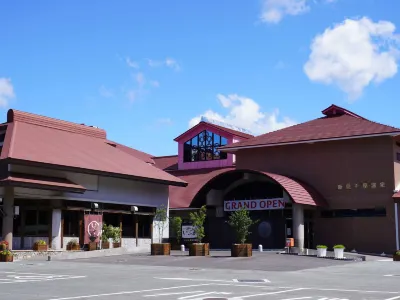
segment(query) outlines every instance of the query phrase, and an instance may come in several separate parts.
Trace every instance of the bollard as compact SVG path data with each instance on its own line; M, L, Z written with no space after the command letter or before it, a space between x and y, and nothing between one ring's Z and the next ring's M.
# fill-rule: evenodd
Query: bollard
M181 247L181 251L184 252L185 250L185 245L182 244Z
M263 252L263 246L260 244L258 248L259 248L259 252Z
M47 260L50 261L51 261L51 256L49 255Z

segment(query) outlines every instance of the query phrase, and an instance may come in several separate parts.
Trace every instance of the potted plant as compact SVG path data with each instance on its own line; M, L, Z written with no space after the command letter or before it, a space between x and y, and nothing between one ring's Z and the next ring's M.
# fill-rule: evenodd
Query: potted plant
M252 244L245 243L248 236L250 233L248 228L257 222L251 219L249 212L246 208L242 208L233 212L229 217L228 224L235 230L237 243L232 245L231 254L232 257L248 257L252 256Z
M174 241L171 245L171 248L174 250L179 250L182 237L182 218L177 216L178 217L175 217L171 218L170 222L172 230L174 233L175 237Z
M394 253L393 257L393 261L400 261L400 250L398 250Z
M317 257L326 257L327 253L327 246L325 245L317 245Z
M101 239L101 248L104 249L109 249L110 247L109 238L111 238L110 229L113 227L110 225L108 226L104 223L103 223Z
M344 258L344 254L345 246L340 244L333 246L334 252L334 258L337 259L342 259Z
M111 236L113 243L113 248L117 248L121 247L121 232L122 232L120 227L113 227L112 225L111 230Z
M72 239L74 240L70 240L67 244L66 249L69 251L76 251L80 250L80 246L77 239Z
M156 209L156 212L154 218L154 225L156 228L158 234L159 242L160 243L152 243L151 246L151 255L170 255L170 243L163 243L163 234L165 229L167 225L168 215L167 209L163 206L161 206Z
M88 251L92 251L97 250L97 243L96 241L97 237L93 235L92 234L89 238L90 241L88 245Z
M13 262L13 253L9 250L2 250L0 253L0 262Z
M48 250L48 246L46 242L47 241L41 240L39 240L35 242L33 246L33 250L36 251L46 251Z
M196 237L197 242L189 245L189 255L192 256L205 256L209 255L209 244L207 243L202 243L202 241L205 236L204 228L204 224L206 217L206 205L202 206L198 212L193 212L189 215L193 225Z
M9 249L9 245L7 241L3 240L4 241L0 241L0 251L7 250Z

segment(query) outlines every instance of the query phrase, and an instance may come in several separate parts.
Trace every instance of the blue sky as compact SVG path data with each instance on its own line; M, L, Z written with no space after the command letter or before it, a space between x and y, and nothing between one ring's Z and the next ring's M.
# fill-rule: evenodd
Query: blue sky
M400 26L400 0L318 0L174 1L170 0L122 1L2 1L0 8L0 23L2 30L0 45L0 104L4 120L8 107L53 117L100 127L106 129L108 138L154 155L176 154L177 146L173 139L194 124L200 115L205 115L262 133L321 116L322 109L333 103L347 108L372 120L400 127L397 108L399 103L400 85L398 69L400 42L396 25Z

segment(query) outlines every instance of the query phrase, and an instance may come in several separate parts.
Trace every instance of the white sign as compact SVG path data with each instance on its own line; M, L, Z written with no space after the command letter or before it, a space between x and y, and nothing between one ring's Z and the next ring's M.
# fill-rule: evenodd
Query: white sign
M197 238L194 228L194 226L190 225L182 225L182 238L185 239L193 239Z
M275 199L253 200L241 200L225 201L224 204L224 211L235 211L244 208L248 210L266 210L281 209L285 208L285 202L283 198L275 198Z

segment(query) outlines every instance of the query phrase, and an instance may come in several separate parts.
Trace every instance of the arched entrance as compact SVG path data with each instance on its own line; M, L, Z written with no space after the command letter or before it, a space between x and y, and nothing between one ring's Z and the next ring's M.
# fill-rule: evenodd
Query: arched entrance
M298 246L313 247L313 213L317 205L323 204L322 198L308 186L296 180L285 176L252 170L231 169L224 172L218 170L218 174L211 176L205 184L201 186L195 194L190 206L195 207L207 206L207 218L205 226L206 236L205 240L215 249L227 249L235 242L234 232L226 222L231 212L243 206L248 208L253 219L258 221L250 230L249 240L255 248L260 244L267 249L283 249L286 237L294 237Z

